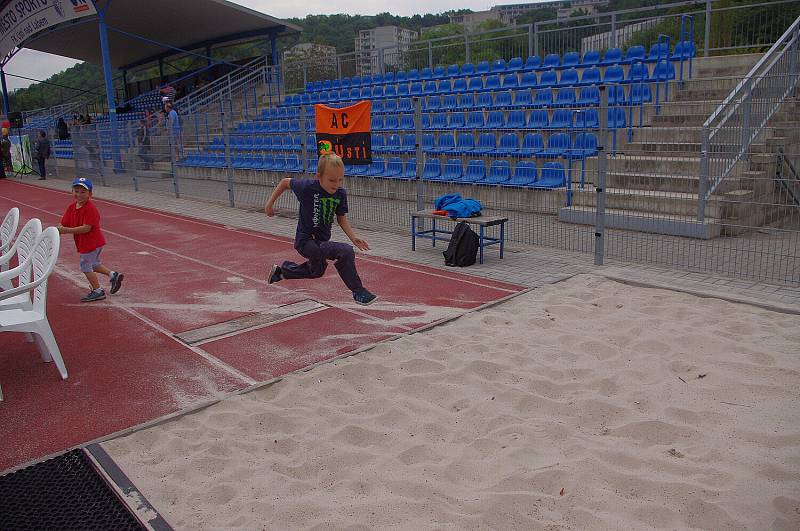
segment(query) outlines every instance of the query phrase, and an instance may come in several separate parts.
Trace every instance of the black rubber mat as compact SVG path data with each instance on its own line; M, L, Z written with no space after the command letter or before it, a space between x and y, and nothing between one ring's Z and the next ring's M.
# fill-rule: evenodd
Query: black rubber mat
M74 450L65 454L0 477L0 530L53 530L57 529L84 530L141 530L145 528L127 508L94 468L89 459L82 450Z

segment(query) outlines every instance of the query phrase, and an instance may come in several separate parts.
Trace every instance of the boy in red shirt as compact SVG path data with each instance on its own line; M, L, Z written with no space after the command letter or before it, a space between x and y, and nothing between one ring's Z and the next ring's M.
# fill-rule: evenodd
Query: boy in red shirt
M110 280L110 293L114 294L120 289L124 274L109 269L101 264L99 256L106 242L100 228L100 214L91 199L93 184L88 178L81 177L75 179L72 183L73 195L76 201L69 205L57 228L61 234L73 234L77 249L80 256L80 269L86 276L92 289L87 295L81 298L81 302L91 302L106 299L105 291L100 287L97 275L99 273L109 276Z

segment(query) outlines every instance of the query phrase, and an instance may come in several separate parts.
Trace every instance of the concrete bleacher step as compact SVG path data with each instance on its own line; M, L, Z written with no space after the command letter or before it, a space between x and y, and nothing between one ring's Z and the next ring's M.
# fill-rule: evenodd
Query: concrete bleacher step
M679 236L703 239L710 239L719 237L721 230L721 223L716 219L706 217L704 221L700 222L692 215L681 216L657 214L626 209L606 208L605 213L605 226L609 229L619 229L656 234ZM573 206L559 208L558 221L594 226L595 222L595 206Z
M748 72L762 57L762 53L731 55L705 57L698 57L693 60L693 77L698 79L707 78L712 78L742 76Z
M615 188L606 188L606 207L612 209L639 211L644 215L657 214L665 216L691 216L697 213L698 197L697 193L658 191L639 189ZM587 188L582 191L576 190L573 195L572 205L583 206L593 206L596 199L596 194ZM706 214L711 217L721 218L721 206L716 198L712 197L706 208Z

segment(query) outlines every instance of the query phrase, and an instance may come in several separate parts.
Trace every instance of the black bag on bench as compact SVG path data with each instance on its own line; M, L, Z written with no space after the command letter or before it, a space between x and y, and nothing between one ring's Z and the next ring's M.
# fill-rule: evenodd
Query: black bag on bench
M476 258L479 247L479 237L469 226L466 222L463 221L458 223L454 229L447 248L443 253L445 260L445 265L463 267L472 265L476 262Z

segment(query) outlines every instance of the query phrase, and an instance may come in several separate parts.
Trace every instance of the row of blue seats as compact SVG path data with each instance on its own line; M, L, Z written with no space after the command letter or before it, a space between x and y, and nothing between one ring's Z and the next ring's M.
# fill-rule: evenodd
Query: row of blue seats
M516 74L488 76L485 81L479 77L448 79L433 81L393 84L380 86L324 91L302 95L288 96L283 104L289 106L320 103L330 103L376 99L450 94L475 93L522 88L546 88L575 87L604 84L633 83L670 81L676 78L675 65L665 61L657 62L651 72L645 64L639 63L630 66L627 76L621 66L608 67L603 74L599 68L587 68L580 75L576 69L568 69L560 72L552 71L543 72L539 78L535 72L524 73L520 78Z
M556 108L551 110L535 108L531 110L515 109L506 111L500 110L489 110L486 114L482 111L442 112L428 113L421 115L421 128L425 130L466 129L506 129L510 128L531 129L562 129L567 128L590 129L599 127L599 116L597 108L570 109L566 108ZM296 120L279 120L272 122L248 122L238 129L238 135L267 135L279 133L300 133L300 122ZM370 128L374 131L415 131L414 115L408 114L399 115L372 115ZM626 109L622 107L612 107L607 110L608 128L625 128L628 124ZM307 132L314 132L314 121L308 118L305 125ZM643 95L643 101L650 102L650 93ZM222 145L222 139L218 137L213 142Z
M348 77L306 83L305 90L309 92L405 82L433 80L471 76L555 69L618 65L642 62L654 63L666 59L677 61L688 59L696 56L696 47L692 41L681 41L676 44L672 54L669 51L669 45L664 42L654 44L646 55L644 46L638 45L629 47L623 56L621 48L608 48L602 58L599 50L589 50L582 56L577 52L567 52L562 59L559 54L547 54L543 62L539 56L529 56L524 63L522 57L514 57L507 62L503 59L497 59L491 63L482 60L476 66L471 63L453 64L446 68L440 65L434 68L412 69L407 73L403 70L381 74Z
M518 162L512 170L508 160L493 160L487 172L485 161L473 159L466 162L466 168L461 159L447 159L443 168L440 159L432 158L426 160L423 169L422 178L430 181L551 188L558 188L566 186L566 172L563 164L558 162L544 162L540 175L535 163L528 161ZM410 180L416 177L416 158L410 158L404 161L399 157L392 157L387 160L377 157L370 165L346 166L346 176L357 176L381 177ZM296 156L247 155L231 159L231 166L236 169L296 173L303 171L300 159ZM197 153L189 155L179 164L186 167L224 168L226 164L224 156ZM316 159L308 159L306 173L316 173Z

